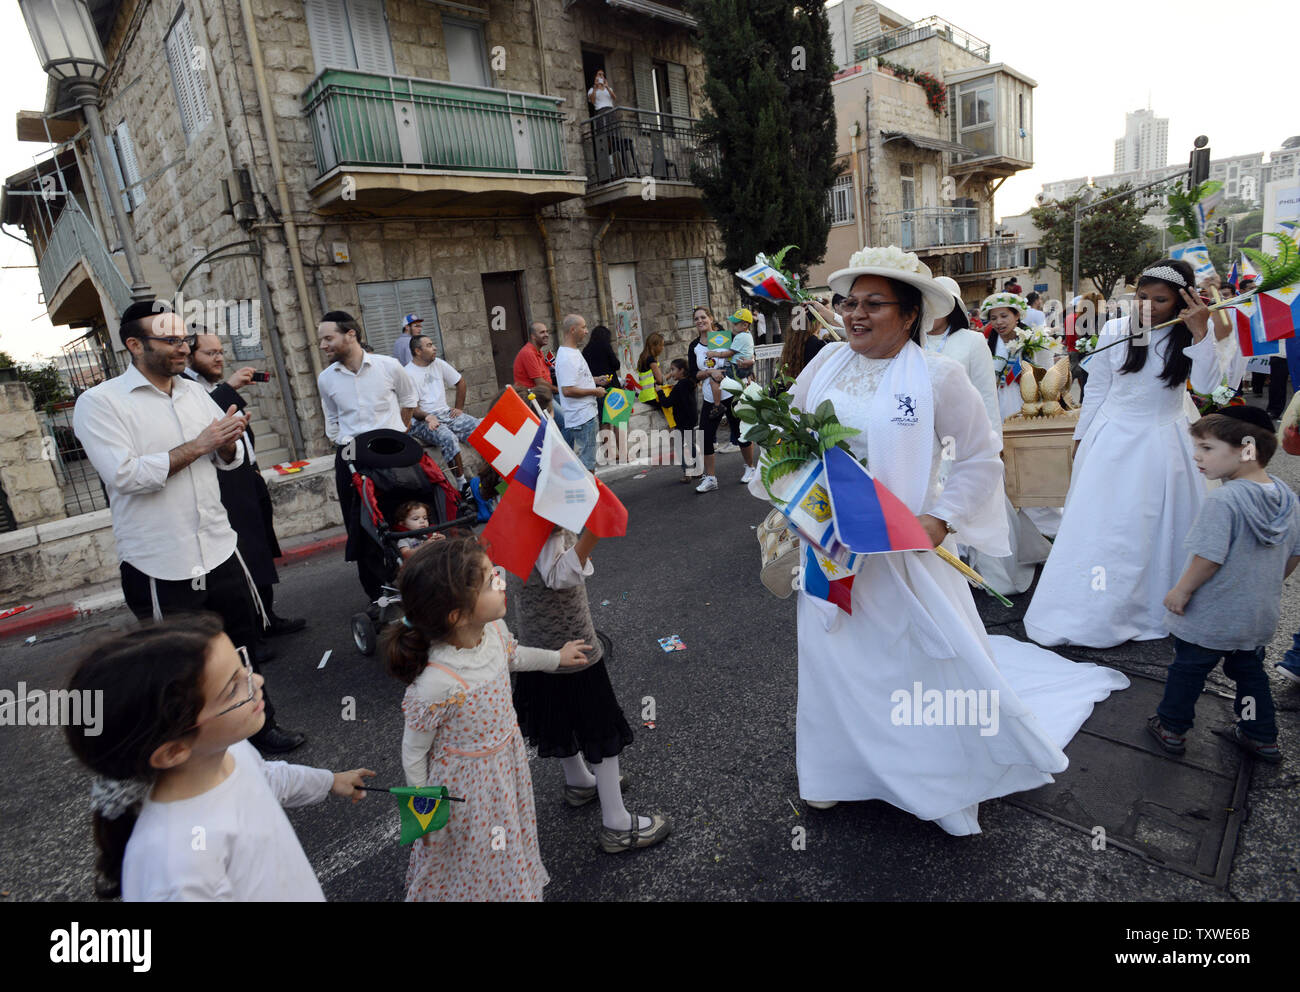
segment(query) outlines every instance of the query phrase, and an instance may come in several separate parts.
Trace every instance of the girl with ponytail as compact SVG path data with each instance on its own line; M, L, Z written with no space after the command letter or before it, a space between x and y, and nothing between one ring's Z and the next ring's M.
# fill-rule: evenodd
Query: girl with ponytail
M214 613L170 616L164 623L144 626L112 637L91 648L75 668L69 690L99 692L104 716L102 733L87 737L79 726L66 728L72 752L96 775L91 788L93 830L98 850L96 891L102 898L122 897L124 901L325 901L321 887L282 808L315 803L330 794L362 799L367 768L339 772L263 760L248 739L265 723L261 676L253 672L246 648L234 646Z
M408 559L397 580L407 617L385 630L381 644L391 673L408 686L402 706L406 718L401 757L408 786L442 785L466 803L458 804L446 826L413 842L406 882L407 901L538 901L549 878L540 859L531 777L526 752L511 699L509 672L585 666L589 644L569 640L558 652L520 646L502 621L506 611L505 580L472 537L425 544Z

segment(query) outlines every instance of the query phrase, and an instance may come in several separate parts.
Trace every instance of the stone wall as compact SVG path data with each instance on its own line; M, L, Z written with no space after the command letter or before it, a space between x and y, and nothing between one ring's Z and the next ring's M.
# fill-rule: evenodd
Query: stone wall
M18 527L27 527L61 519L66 516L63 497L53 469L53 462L46 458L41 421L34 408L32 393L26 384L19 382L0 383L0 482Z

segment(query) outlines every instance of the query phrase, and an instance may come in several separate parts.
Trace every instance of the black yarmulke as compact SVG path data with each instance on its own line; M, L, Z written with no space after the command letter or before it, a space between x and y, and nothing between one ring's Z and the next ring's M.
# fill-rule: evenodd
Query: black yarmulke
M1257 407L1244 405L1227 407L1216 411L1217 414L1246 422L1272 433L1276 431L1273 420L1262 410Z

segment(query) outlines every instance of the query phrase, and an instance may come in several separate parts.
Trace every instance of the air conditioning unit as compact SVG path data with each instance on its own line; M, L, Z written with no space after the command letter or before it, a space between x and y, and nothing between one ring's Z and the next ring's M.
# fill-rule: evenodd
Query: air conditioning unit
M227 208L223 213L229 213L241 227L258 219L250 171L246 168L235 168L222 182Z

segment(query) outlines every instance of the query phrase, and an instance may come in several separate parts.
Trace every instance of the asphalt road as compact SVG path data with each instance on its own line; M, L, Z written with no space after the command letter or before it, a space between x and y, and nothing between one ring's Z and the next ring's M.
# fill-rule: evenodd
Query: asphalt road
M1298 691L1278 688L1283 748L1293 755L1288 765L1255 769L1247 819L1227 892L1153 865L1120 849L1094 850L1087 835L998 800L981 806L982 835L957 839L882 802L851 803L820 813L799 802L794 760L796 680L794 600L775 600L759 583L753 529L765 511L739 484L740 455L719 455L721 491L697 496L671 467L613 484L631 514L630 534L598 546L588 587L596 624L614 640L611 680L637 735L621 760L631 779L628 808L666 813L675 823L674 835L657 848L612 857L597 850L598 804L572 811L562 802L559 762L534 758L532 765L543 859L551 875L548 900L1294 900L1300 895ZM307 631L276 642L282 655L265 669L284 726L305 731L311 739L291 759L336 770L365 765L379 772L378 783L400 784L401 685L353 648L346 623L365 602L353 569L339 551L284 568L275 606L281 615L309 617ZM88 899L93 855L85 802L88 781L56 728L0 727L0 900ZM331 900L401 900L408 852L398 846L395 801L375 793L355 807L337 799L288 813ZM71 649L128 618L120 613L42 635L35 644L0 641L0 687L66 685ZM1129 671L1159 674L1170 654L1162 641L1099 653ZM1011 612L976 594L993 632L1016 634L1027 596ZM1300 623L1300 591L1294 585L1285 593L1280 645ZM677 633L687 649L665 655L656 641ZM642 709L653 700L655 729L643 727ZM1278 472L1300 487L1289 458ZM355 720L344 719L346 701L355 700Z

